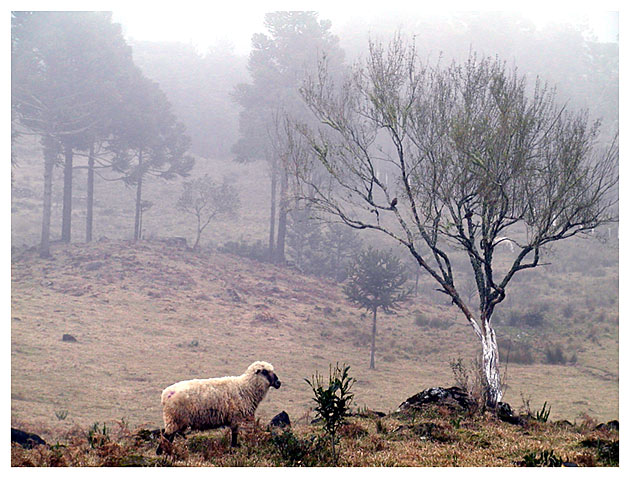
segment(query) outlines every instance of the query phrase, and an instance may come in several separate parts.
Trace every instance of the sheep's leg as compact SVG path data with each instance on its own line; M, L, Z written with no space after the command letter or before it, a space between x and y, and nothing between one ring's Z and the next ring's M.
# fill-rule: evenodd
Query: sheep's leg
M230 426L231 430L231 447L238 447L237 441L238 433L238 428L239 428L238 424L235 424Z
M160 438L160 442L156 450L156 454L161 455L165 451L170 454L170 446L173 442L175 436L178 434L184 437L183 432L177 431L171 433L162 433L162 436ZM165 440L168 444L166 447L162 445L166 445Z

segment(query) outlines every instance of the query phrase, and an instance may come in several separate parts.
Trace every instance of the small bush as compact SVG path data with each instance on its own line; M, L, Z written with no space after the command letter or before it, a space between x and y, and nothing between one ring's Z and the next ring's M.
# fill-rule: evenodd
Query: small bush
M541 410L536 412L535 417L534 415L535 420L540 421L538 422L546 423L548 420L548 416L549 418L551 408L546 408L547 406L547 402L545 401Z
M553 450L546 450L539 452L532 452L525 455L521 466L532 467L562 467L563 463L563 460L555 454Z
M281 434L277 435L272 438L273 443L280 453L282 457L290 466L294 466L303 464L303 460L308 456L311 450L311 443L306 440L301 440L294 435L290 430L286 430Z
M262 241L257 241L251 244L241 240L242 241L229 241L218 248L219 252L232 254L262 262L267 262L269 258L269 250L267 246L262 243Z
M294 435L291 430L285 430L280 434L274 435L272 439L272 443L279 452L285 463L289 466L306 466L310 467L319 465L328 458L321 438L314 436L302 439Z
M545 318L543 308L528 310L521 312L512 312L508 320L508 325L518 327L524 325L528 327L534 328L538 328L542 326L544 322Z
M341 369L337 363L334 368L330 364L329 371L328 385L325 387L323 376L316 372L313 376L311 380L304 379L312 389L315 396L313 399L317 404L315 411L319 417L323 420L323 426L326 433L330 439L332 455L334 464L337 464L336 442L338 430L345 421L346 417L350 416L350 406L354 398L354 394L350 392L351 389L356 380L348 375L350 367L344 364Z
M465 391L474 404L471 412L485 409L487 402L488 384L482 366L481 360L478 358L470 361L470 367L466 366L461 357L456 360L450 359L449 364L455 380L455 385Z
M415 325L422 327L427 327L435 329L448 329L453 325L453 321L447 319L441 318L428 318L422 314L418 314L414 320Z
M603 461L606 466L619 466L619 440L612 441L597 439L587 439L579 443L583 446L591 448L595 448L597 454L600 460Z
M568 319L573 317L575 310L574 303L570 302L563 307L562 312L563 316Z
M101 428L97 422L92 425L92 426L88 431L87 438L88 442L92 448L96 448L104 446L108 442L110 441L109 432L105 423Z
M55 416L56 416L58 420L62 421L66 419L68 415L68 410L58 410L60 411L55 411Z
M531 345L524 342L519 342L506 338L498 338L497 342L499 349L500 356L503 357L506 363L528 364L533 364L535 361Z
M562 346L558 344L552 344L548 345L545 351L545 361L547 364L558 365L562 365L566 364L567 360L564 353Z

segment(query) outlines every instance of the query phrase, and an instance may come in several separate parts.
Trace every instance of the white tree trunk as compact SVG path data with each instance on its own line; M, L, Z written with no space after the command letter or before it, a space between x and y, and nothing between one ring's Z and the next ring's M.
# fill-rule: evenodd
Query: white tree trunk
M484 328L485 332L481 337L482 347L483 367L488 386L488 405L494 407L502 398L503 393L502 391L499 364L499 360L498 347L494 330L490 325L486 323Z

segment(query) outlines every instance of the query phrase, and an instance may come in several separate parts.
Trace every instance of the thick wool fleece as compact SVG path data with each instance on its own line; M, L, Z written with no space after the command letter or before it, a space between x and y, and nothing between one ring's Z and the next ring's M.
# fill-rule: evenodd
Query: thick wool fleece
M161 399L166 435L185 430L188 426L194 430L202 430L224 426L235 427L242 421L252 419L259 404L265 396L270 386L269 380L261 373L255 371L265 369L273 374L273 367L265 362L254 362L241 376L189 380L178 382L166 388L162 393Z

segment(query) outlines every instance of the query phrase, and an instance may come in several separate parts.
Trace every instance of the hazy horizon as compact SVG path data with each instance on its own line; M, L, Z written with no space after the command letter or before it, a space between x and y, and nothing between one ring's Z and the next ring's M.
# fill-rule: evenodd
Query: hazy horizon
M348 25L363 25L368 27L378 24L379 20L403 13L418 19L446 19L450 15L467 11L489 12L494 10L468 4L467 8L433 9L403 7L400 2L388 2L389 8L385 9L362 5L358 11L353 3L336 4L322 1L302 6L302 2L292 3L290 8L277 2L261 2L238 9L239 5L216 8L203 8L194 10L200 14L191 16L188 8L175 11L157 8L147 17L146 10L126 5L112 8L113 21L121 24L126 38L133 41L178 42L194 45L200 53L205 53L208 49L219 46L231 46L236 54L247 55L251 48L251 38L253 34L265 32L264 21L265 13L278 10L317 10L320 19L331 20L331 31L340 36ZM591 11L573 10L567 14L565 10L493 9L497 11L521 15L530 20L539 28L552 24L585 25L600 42L618 42L619 20L619 11Z

